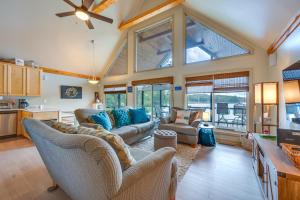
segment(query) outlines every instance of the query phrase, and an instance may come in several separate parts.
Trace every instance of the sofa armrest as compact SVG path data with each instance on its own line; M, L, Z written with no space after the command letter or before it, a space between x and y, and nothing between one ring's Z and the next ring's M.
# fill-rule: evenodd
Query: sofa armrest
M96 129L100 126L101 128L101 125L93 123L89 123L83 122L85 123L81 123L80 125L88 128L92 128Z
M129 168L123 172L123 178L122 185L119 191L117 196L121 197L125 194L131 193L130 194L138 192L140 197L142 192L144 196L154 195L152 189L158 186L158 181L162 181L164 182L159 184L168 184L168 186L163 188L169 188L168 195L171 195L169 191L173 189L172 193L174 193L174 188L176 191L176 184L171 184L172 179L177 180L174 176L175 176L178 167L174 166L172 170L172 165L176 164L176 161L174 164L173 158L176 152L173 148L169 147L165 147L158 150L152 153ZM149 192L149 194L146 193Z
M170 123L170 117L161 117L160 120L160 124L166 124Z
M191 124L192 127L197 128L199 127L202 121L203 120L199 118L199 119L194 120Z

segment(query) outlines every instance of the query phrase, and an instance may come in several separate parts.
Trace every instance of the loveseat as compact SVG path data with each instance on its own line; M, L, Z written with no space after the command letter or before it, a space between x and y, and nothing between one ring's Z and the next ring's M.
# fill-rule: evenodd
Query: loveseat
M189 124L185 124L175 123L176 119L177 110L182 110L184 109L177 108L173 108L170 115L171 116L163 117L160 120L159 130L172 130L176 132L177 134L177 141L195 146L198 142L198 138L199 126L202 120L203 111L201 110L191 110Z
M23 122L25 128L38 150L53 181L68 195L74 200L167 200L174 199L177 185L177 169L176 160L173 158L175 154L175 149L168 147L160 149L158 151L151 153L138 149L131 149L131 153L137 162L126 170L122 171L121 165L116 153L108 143L100 138L88 135L78 134L66 134L54 129L40 121L32 119L24 119Z
M146 137L153 135L154 131L155 124L152 120L148 122L139 124L133 124L125 126L123 126L119 128L113 127L113 128L110 132L120 135L127 144L132 144ZM76 110L75 111L75 115L77 120L81 126L89 127L91 128L95 128L99 125L90 122L89 120L89 116L99 113L101 111L94 109L78 109Z

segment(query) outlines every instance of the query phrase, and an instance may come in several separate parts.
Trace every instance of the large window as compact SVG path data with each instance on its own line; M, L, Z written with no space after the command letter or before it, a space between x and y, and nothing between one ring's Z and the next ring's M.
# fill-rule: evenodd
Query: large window
M137 32L136 33L136 71L142 71L161 68L173 66L173 32L172 23L173 25L172 19L169 19Z
M186 77L187 97L187 104L189 108L202 109L211 114L211 120L216 127L232 129L242 131L246 131L247 119L247 98L249 87L248 79L249 75L249 72L239 72L235 73L231 73L211 75L206 76L190 77Z
M162 116L166 116L168 115L170 111L171 95L171 85L169 84L156 84L152 85L142 85L136 86L136 107L144 107L148 115L153 117L154 118L158 118Z
M126 107L127 103L126 84L121 84L119 85L108 85L104 86L105 102L106 108L110 110L111 109Z
M186 64L197 62L209 60L213 60L228 57L239 55L248 54L249 50L243 48L219 34L205 26L197 22L189 16L186 16Z

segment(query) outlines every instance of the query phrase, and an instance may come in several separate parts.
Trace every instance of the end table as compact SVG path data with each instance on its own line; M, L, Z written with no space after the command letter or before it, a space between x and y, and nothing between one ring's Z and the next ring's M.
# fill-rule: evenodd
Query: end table
M215 146L216 144L216 142L213 129L214 129L214 126L210 125L208 126L200 125L198 141L198 145L199 144L206 146Z

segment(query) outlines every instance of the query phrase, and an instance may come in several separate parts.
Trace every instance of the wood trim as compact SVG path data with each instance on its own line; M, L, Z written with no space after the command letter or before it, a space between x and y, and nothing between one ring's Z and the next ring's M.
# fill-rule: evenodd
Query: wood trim
M74 77L78 78L89 79L93 77L90 75L82 74L71 72L64 71L55 69L53 69L46 67L40 67L40 70L41 68L43 72L48 73L60 75ZM100 78L95 76L96 80L100 80Z
M104 94L125 94L128 92L126 90L123 90L119 91L104 91Z
M172 77L163 77L161 78L148 79L140 80L132 81L132 86L142 85L151 84L158 84L162 83L160 84L166 83L173 84L174 82L174 78Z
M116 84L114 85L104 85L104 88L112 88L123 87L127 87L127 84Z
M4 83L3 82L4 87L4 95L7 95L8 93L8 65L6 64L4 64L4 79L3 77Z
M9 65L7 65L7 94L10 95L11 95L11 73L12 75L11 66Z
M175 7L184 2L186 0L168 0L163 3L148 10L132 18L125 22L123 22L119 25L119 29L122 31L131 27L139 23L155 16L166 11Z
M213 82L204 82L202 83L196 82L194 83L186 83L185 87L186 85L186 87L190 87L205 86L213 86Z
M291 23L281 36L276 40L272 43L272 44L267 50L268 55L272 54L277 51L277 50L289 37L296 29L300 27L300 13Z
M96 13L100 13L116 2L116 0L104 0L102 1L98 4L94 4L93 9L92 7L92 12Z

